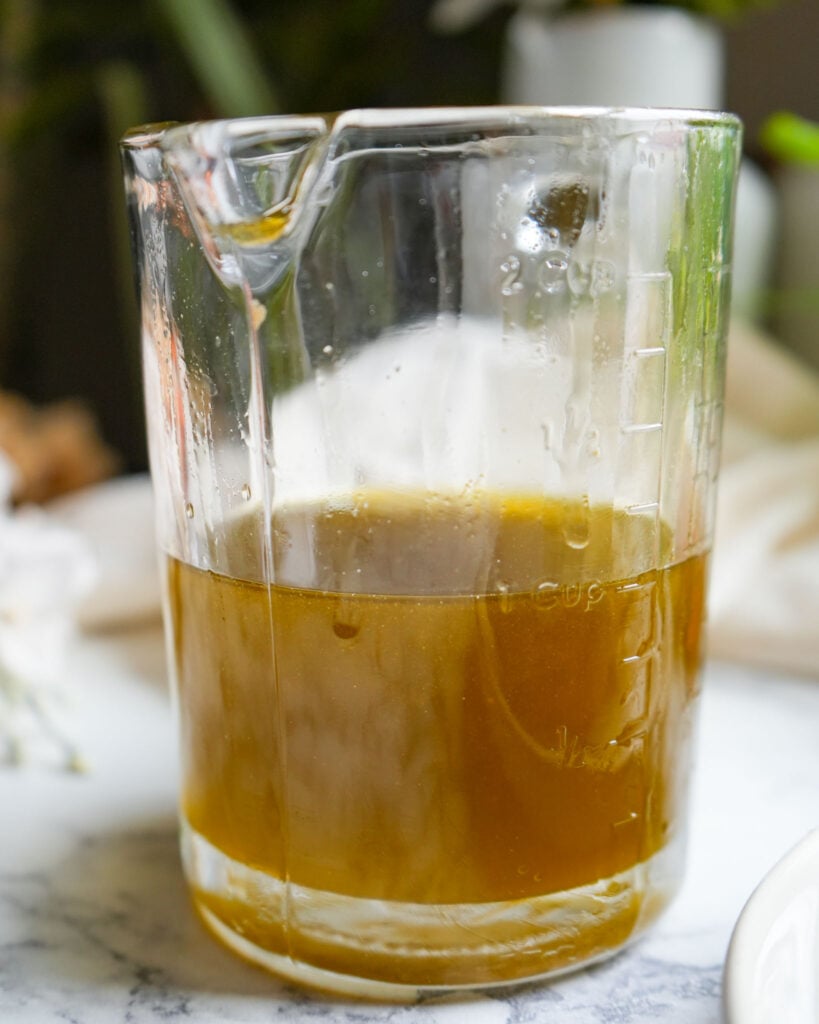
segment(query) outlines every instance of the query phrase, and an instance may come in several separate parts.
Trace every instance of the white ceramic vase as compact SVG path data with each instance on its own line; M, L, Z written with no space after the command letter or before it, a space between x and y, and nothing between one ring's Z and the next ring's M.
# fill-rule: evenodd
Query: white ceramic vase
M721 33L713 23L673 7L654 7L633 5L575 11L549 16L524 8L511 19L508 30L503 89L507 102L556 105L685 107L697 109L717 109L722 105L724 57Z
M674 7L627 5L629 4L553 14L523 8L509 22L503 66L502 95L506 103L596 106L645 106L696 109L723 108L724 50L721 31L715 23ZM761 171L746 160L740 172L735 226L733 310L748 319L758 319L771 276L775 245L777 213L774 189Z

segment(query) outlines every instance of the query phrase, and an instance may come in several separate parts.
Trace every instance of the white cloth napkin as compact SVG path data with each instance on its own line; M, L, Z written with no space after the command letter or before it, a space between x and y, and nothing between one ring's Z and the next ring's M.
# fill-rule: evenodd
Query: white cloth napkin
M161 599L154 525L154 511L150 481L147 473L115 479L59 499L48 506L48 514L51 520L72 531L87 545L97 565L97 578L94 586L77 601L76 611L77 622L83 629L104 629L140 623L160 615Z
M58 720L60 682L67 644L74 630L76 605L92 590L96 575L96 563L89 546L81 535L53 520L44 510L35 507L12 511L11 498L14 470L0 452L0 766L38 759L74 770L82 769L82 759L69 738L62 732Z
M725 429L710 600L709 650L712 656L758 663L819 676L819 376L760 333L740 324L733 324L729 345Z

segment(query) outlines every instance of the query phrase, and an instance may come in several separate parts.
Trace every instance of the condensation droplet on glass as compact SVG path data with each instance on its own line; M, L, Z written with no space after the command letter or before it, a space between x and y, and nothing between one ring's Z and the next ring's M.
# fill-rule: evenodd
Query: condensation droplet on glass
M589 543L589 530L590 526L588 498L584 498L573 508L568 510L562 524L563 537L567 546L575 550L581 550L587 547Z
M583 549L589 547L589 527L588 523L571 522L564 525L563 530L563 537L567 546L575 551L583 551Z
M333 623L333 631L338 638L344 640L350 640L355 638L359 632L359 626L353 623L346 622L336 619Z
M431 284L435 284L437 283L437 279L434 275L429 277L429 283Z
M194 519L195 512L193 504L189 502L187 502L184 509L186 517L190 519Z
M361 271L361 276L366 279L369 275L369 271L365 269Z

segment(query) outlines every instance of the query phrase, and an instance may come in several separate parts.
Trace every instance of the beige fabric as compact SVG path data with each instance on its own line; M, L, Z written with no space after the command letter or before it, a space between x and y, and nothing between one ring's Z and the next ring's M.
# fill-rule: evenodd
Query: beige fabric
M723 464L720 484L710 604L710 654L720 658L756 662L819 676L819 376L760 333L738 324L732 327L729 348Z

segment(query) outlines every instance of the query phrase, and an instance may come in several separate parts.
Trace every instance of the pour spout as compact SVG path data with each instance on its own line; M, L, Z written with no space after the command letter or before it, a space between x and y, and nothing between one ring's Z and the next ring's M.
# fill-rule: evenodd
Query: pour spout
M298 247L296 237L330 129L323 117L273 116L175 126L162 133L160 146L205 253L215 272L229 285L246 284L254 292L267 290L291 261Z

